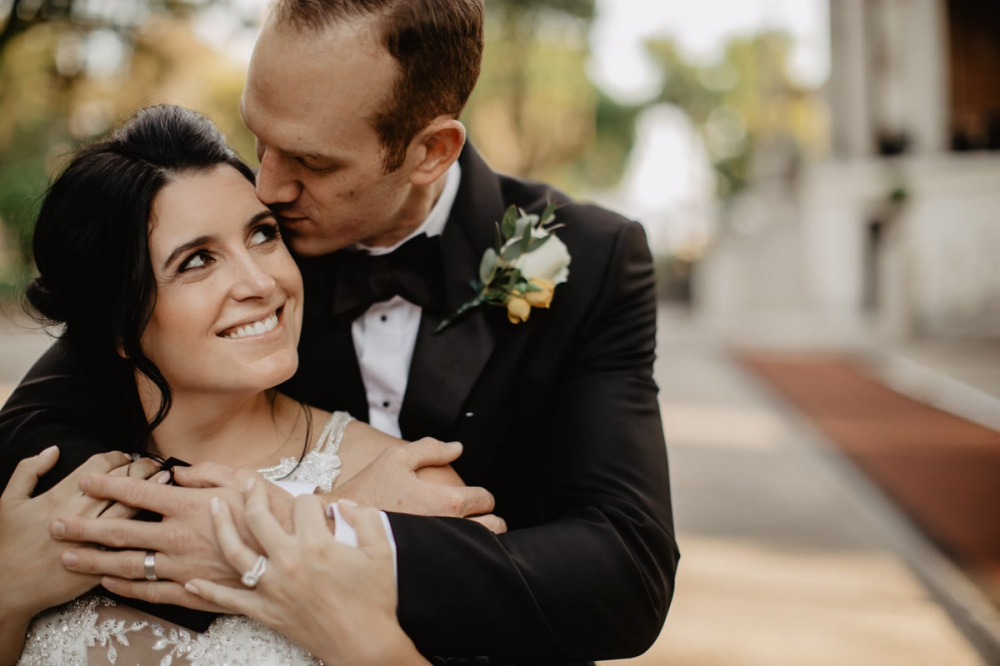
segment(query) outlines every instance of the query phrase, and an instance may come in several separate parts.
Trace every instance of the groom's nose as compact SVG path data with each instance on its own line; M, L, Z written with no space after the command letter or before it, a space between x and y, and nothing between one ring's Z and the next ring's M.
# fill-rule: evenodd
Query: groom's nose
M294 166L290 160L284 157L277 151L264 148L260 158L260 167L257 174L256 183L256 193L261 202L268 205L291 203L295 201L299 194L301 185L294 175Z

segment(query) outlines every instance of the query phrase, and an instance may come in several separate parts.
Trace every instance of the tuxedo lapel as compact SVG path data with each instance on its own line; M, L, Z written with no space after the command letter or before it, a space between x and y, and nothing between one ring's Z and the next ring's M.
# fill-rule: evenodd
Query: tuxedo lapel
M462 405L485 366L496 344L495 333L488 322L485 305L473 310L440 332L434 332L441 321L474 295L469 283L476 279L482 253L493 244L495 222L501 219L505 208L498 178L467 142L459 161L462 170L461 183L442 237L445 289L445 308L443 312L423 311L399 422L404 438L411 439L426 436L444 436L459 417Z

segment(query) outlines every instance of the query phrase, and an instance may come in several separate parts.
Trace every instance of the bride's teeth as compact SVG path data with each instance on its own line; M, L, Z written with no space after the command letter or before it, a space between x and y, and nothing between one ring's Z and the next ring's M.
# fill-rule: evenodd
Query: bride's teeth
M269 332L277 326L278 322L277 314L274 314L263 320L250 324L246 325L225 336L228 339L234 339L259 335Z

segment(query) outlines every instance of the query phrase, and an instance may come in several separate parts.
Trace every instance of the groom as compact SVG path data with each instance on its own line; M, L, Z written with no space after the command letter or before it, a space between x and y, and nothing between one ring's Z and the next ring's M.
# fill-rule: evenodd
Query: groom
M346 410L388 432L413 440L427 436L463 442L465 451L453 465L468 485L488 488L510 532L497 536L471 521L389 513L397 551L400 623L425 654L488 658L485 663L575 662L631 656L647 649L659 632L671 598L676 562L665 448L654 382L655 300L650 254L640 225L599 208L575 203L545 186L494 174L467 141L458 117L479 73L483 34L481 0L278 0L254 51L242 104L244 120L257 139L260 168L256 193L279 215L287 242L299 257L308 293L298 373L285 390L320 408ZM529 320L514 324L502 308L480 305L438 333L438 325L474 294L470 287L508 205L540 214L550 198L560 203L557 235L571 255L568 281L556 286L550 309L531 309ZM85 403L62 390L59 360L42 360L0 415L0 441L21 446L71 440L75 446L110 446L71 427L54 427ZM348 483L340 492L391 511L389 498L410 468L427 462L381 458L367 479L385 492L353 493ZM146 549L118 533L112 545ZM155 586L134 585L137 596L155 596ZM109 567L103 573L128 577L124 568ZM459 507L445 507L437 513L462 516Z

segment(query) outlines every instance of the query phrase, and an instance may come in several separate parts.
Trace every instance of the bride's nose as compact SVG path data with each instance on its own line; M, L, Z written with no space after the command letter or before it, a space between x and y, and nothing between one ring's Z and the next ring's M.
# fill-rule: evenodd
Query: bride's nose
M266 298L272 295L277 283L273 275L252 255L247 254L241 257L235 262L233 279L231 290L233 298L240 300L255 298Z

